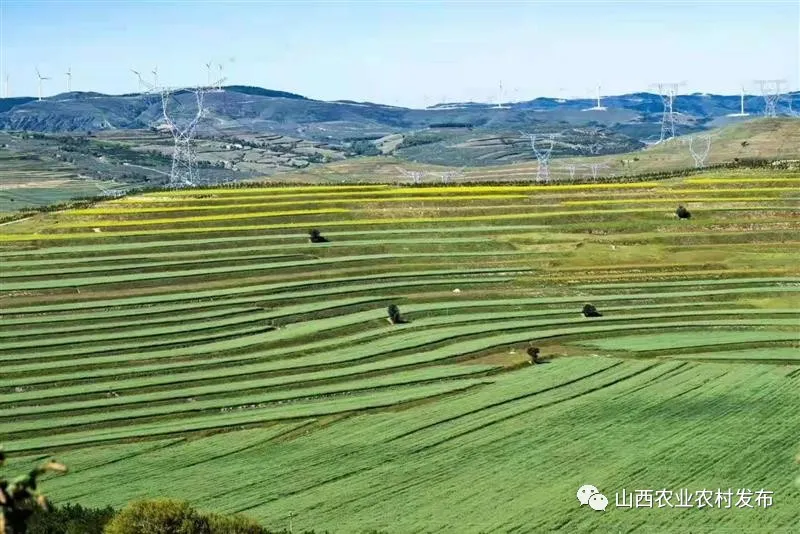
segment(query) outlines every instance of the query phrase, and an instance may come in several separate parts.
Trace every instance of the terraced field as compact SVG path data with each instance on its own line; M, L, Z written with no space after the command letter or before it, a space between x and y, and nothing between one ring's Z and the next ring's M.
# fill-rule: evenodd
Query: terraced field
M99 195L100 190L94 181L80 178L74 168L58 161L47 161L28 154L14 154L4 149L7 136L0 132L0 167L2 174L0 185L0 219L11 216L19 210L67 201L74 198Z
M335 532L597 532L793 532L800 520L800 488L793 486L800 443L800 273L797 268L798 174L754 172L732 178L713 174L653 183L540 186L405 187L375 186L277 187L159 192L102 203L92 208L41 215L0 228L0 365L0 436L16 470L52 452L71 466L71 474L45 482L55 501L118 506L143 495L181 497L211 510L245 512L276 528L314 529ZM728 489L773 490L772 507L748 509L617 509L613 495L623 489ZM586 482L598 486L612 502L605 514L578 507L575 492ZM397 304L408 323L392 325L385 318L388 304ZM692 219L679 221L672 213L679 202L690 208ZM604 316L585 319L579 310L591 301ZM319 228L329 243L308 243L308 229ZM532 365L525 349L538 346L545 363Z

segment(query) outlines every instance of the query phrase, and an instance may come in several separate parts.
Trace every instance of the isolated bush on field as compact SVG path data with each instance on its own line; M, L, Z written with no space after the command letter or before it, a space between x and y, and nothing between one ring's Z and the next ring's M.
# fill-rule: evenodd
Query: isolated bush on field
M680 219L688 219L691 217L691 213L683 206L679 205L675 212L677 217Z
M540 349L537 347L532 346L527 349L527 353L530 358L531 358L531 362L529 363L539 363L539 359Z
M387 310L388 316L388 320L393 324L400 324L406 322L402 317L400 313L399 309L395 304L391 304Z
M49 506L47 499L38 489L37 485L39 477L50 472L66 472L67 468L61 463L51 460L31 470L28 474L22 475L10 481L0 478L0 534L28 534L28 522L32 514L38 509L48 510ZM0 467L5 461L5 453L0 449Z
M322 243L330 241L319 233L321 232L317 229L311 229L309 232L309 238L310 242L315 243Z
M588 303L584 305L582 312L585 317L601 317L602 315L596 308L594 305Z

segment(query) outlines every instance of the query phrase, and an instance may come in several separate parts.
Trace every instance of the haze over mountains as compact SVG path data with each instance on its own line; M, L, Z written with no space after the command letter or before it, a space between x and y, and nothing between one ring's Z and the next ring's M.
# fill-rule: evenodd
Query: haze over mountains
M663 108L660 96L649 92L603 97L602 104L608 111L583 111L595 105L595 100L577 99L562 101L552 98L542 98L502 105L471 102L463 103L443 103L424 109L413 109L366 102L316 100L292 93L247 86L229 86L218 92L210 92L205 95L206 116L199 129L200 135L223 134L255 134L272 133L319 141L336 142L357 139L376 139L390 134L433 128L485 130L489 132L508 130L559 130L584 126L602 127L641 143L658 139ZM31 97L0 99L0 129L45 132L78 132L106 130L146 129L159 126L163 118L160 95L145 94L108 95L90 92L71 92L53 96L40 101ZM718 126L741 119L727 116L740 111L740 95L691 94L676 96L674 105L677 133L686 133ZM193 114L196 110L193 94L177 93L170 107L177 113ZM778 106L778 113L792 113L792 108L800 109L800 92L786 94ZM745 97L745 111L754 116L763 113L764 102L761 97L750 95Z

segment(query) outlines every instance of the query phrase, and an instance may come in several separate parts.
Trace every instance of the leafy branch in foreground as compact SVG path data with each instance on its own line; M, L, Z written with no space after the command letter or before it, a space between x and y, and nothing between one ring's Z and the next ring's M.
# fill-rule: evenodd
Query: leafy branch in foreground
M40 476L50 472L64 473L68 469L62 464L51 460L31 470L28 474L22 475L10 481L0 478L0 534L25 534L27 530L27 519L39 508L46 510L50 507L47 498L37 489L37 481ZM5 463L5 454L0 448L0 467Z

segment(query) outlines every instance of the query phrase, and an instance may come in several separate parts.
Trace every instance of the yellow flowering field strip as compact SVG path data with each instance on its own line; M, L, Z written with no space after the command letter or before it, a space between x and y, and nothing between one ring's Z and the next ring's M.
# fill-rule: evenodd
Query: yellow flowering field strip
M800 178L789 178L776 176L776 177L765 178L761 177L741 178L688 178L684 180L684 183L691 184L722 184L745 183L789 183L796 182L800 185Z
M120 226L132 226L162 224L170 224L211 221L254 218L271 217L278 217L304 215L334 214L349 213L350 210L338 208L328 208L330 209L310 210L300 210L276 212L257 212L200 216L188 217L133 220L109 221L105 220L101 221L81 221L63 224L62 227L70 228L93 227L105 225Z
M691 202L700 203L739 202L755 202L775 200L781 201L781 197L734 197L726 198L722 197L718 198L644 198L615 199L562 201L560 204L564 206L594 205L615 204L642 203L669 203L682 202L687 203Z
M638 208L625 208L599 211L595 210L583 210L524 213L439 217L424 217L342 220L314 221L314 224L321 226L345 226L352 225L356 226L382 224L410 224L448 222L505 220L584 215L590 215L616 213L648 213L650 209ZM173 219L127 220L119 221L83 221L58 225L62 228L73 228L115 226L131 226L161 224L173 224L187 222L256 218L266 216L294 215L290 212L273 212L273 214L250 213L244 214L195 217L184 217ZM309 222L291 223L286 223L232 227L220 227L156 230L151 233L166 233L182 231L225 231L233 228L253 230L262 229L295 228L308 226ZM337 209L335 210L306 210L301 214L352 213L368 212L372 210L353 210Z
M447 202L481 200L508 200L529 198L523 194L491 194L487 195L451 196L436 197L428 196L353 199L326 199L311 201L307 200L251 203L239 203L204 205L191 206L137 207L121 206L117 208L107 207L70 210L69 215L101 215L174 212L252 208L272 206L283 206L301 204L305 205L310 203L317 204L373 203L390 202L413 202L424 201Z
M259 231L266 230L308 228L309 223L319 227L387 225L469 221L490 221L502 219L525 219L572 214L604 214L625 212L630 213L647 213L650 209L628 209L624 210L585 210L581 211L521 214L492 215L464 217L444 217L393 219L381 219L338 221L321 221L294 223L193 228L156 229L121 231L76 232L72 233L36 233L0 234L0 243L9 243L31 241L57 241L142 236L156 236L174 234ZM717 210L694 210L697 211L734 211L734 207ZM772 210L795 211L791 208L773 207ZM460 228L447 227L448 231L456 231ZM752 208L735 208L744 211L750 211ZM712 234L718 236L720 230ZM432 233L436 231L435 227L431 229ZM733 230L732 234L741 233Z
M776 192L780 191L793 192L799 191L797 187L749 187L747 188L712 188L696 189L686 188L688 189L674 188L670 189L670 193L702 193L706 194L727 193L736 193L741 194L744 192Z
M385 189L391 186L380 185L345 185L323 186L304 185L298 186L255 187L227 188L199 189L181 189L170 191L168 195L175 196L188 196L209 194L220 195L232 195L247 194L251 192L281 192L304 191L324 192L329 191L357 191L362 190L364 191ZM165 194L162 192L144 193L143 196Z
M147 193L114 202L138 201L155 197L159 199L174 198L182 200L188 197L209 195L218 196L233 195L268 197L288 196L302 198L321 196L339 196L402 195L432 194L439 195L450 195L488 193L517 193L531 191L568 191L620 189L638 189L661 188L664 184L657 182L627 182L619 183L568 184L556 185L515 185L459 186L438 187L424 186L395 187L383 186L364 191L336 187L323 189L309 186L290 189L272 188L254 188L205 190L180 190L167 192Z

